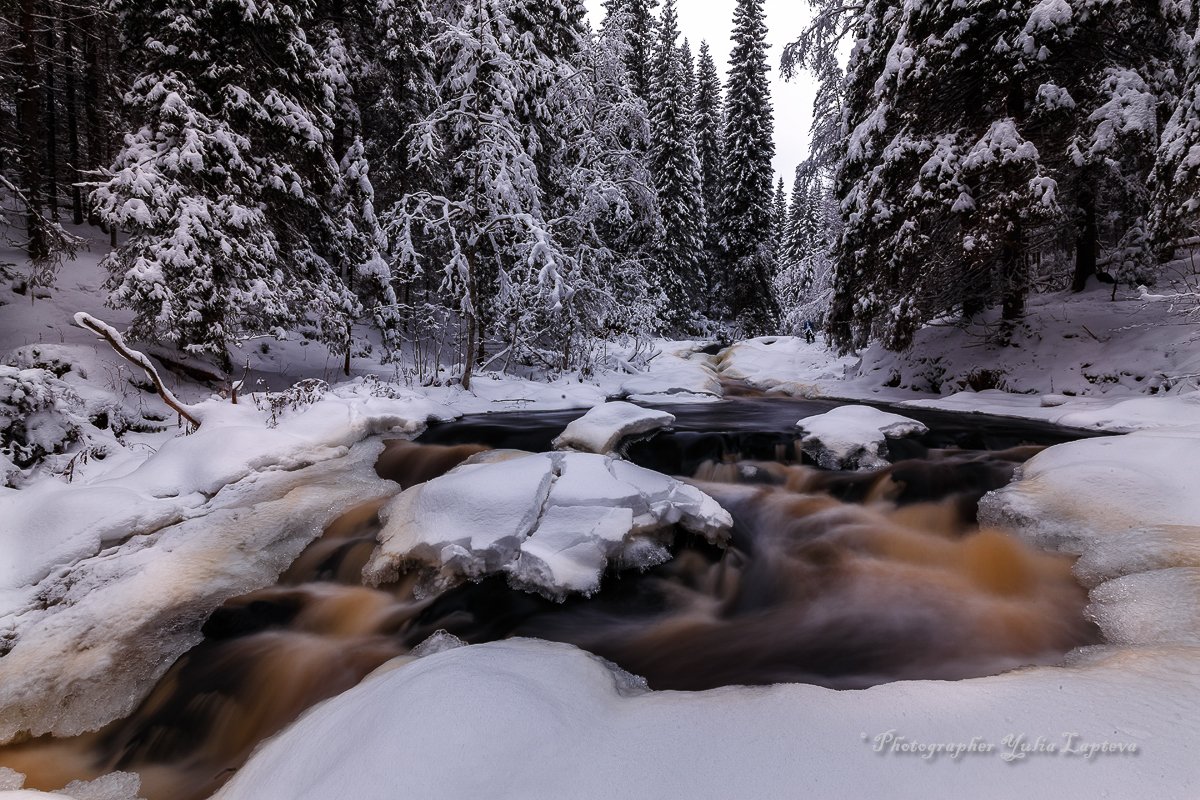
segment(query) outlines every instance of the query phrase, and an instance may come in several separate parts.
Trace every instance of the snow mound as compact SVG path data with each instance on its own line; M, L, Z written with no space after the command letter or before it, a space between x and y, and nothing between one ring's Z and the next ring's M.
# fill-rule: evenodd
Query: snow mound
M1075 428L1104 430L1121 433L1158 428L1171 428L1186 425L1200 425L1200 392L1190 392L1168 397L1146 397L1121 400L1091 408L1071 409L1054 418L1054 423Z
M636 401L661 402L709 402L720 399L723 393L714 364L715 359L699 351L706 344L702 342L679 342L657 341L656 345L661 350L649 363L647 370L623 381L618 392L620 397Z
M626 402L615 401L594 407L578 419L570 423L553 444L554 450L568 450L600 454L612 454L624 439L662 429L674 424L675 416L669 413L645 408Z
M407 490L381 510L380 544L363 573L376 584L394 580L403 568L418 564L426 570L425 585L428 590L440 589L464 579L474 579L505 572L514 585L558 600L571 593L595 593L608 563L645 568L670 558L661 537L676 523L715 542L722 542L733 520L716 502L696 488L626 462L592 454L564 453L524 454L487 453L438 478Z
M803 451L826 469L869 469L886 465L886 439L926 433L928 427L917 421L899 415L883 412L870 406L839 406L825 413L801 419L796 425L805 432L800 444Z
M517 639L444 651L388 671L319 706L261 748L216 797L220 800L322 800L333 797L391 800L400 784L413 796L433 800L470 797L531 798L687 797L696 799L793 797L800 793L809 798L875 797L885 785L891 798L1045 796L1049 788L1057 798L1184 796L1180 788L1200 781L1200 766L1191 755L1200 673L1197 648L1175 649L1151 657L1131 651L1112 651L1083 658L1070 668L1040 668L966 681L909 681L846 693L797 684L691 692L638 692L604 661L568 645ZM1088 747L1106 742L1136 751L1085 754ZM1033 751L1039 737L1061 749L1071 736L1068 752ZM954 755L933 745L966 747L974 742L977 749Z
M824 394L830 383L841 381L858 360L856 356L839 356L822 343L809 344L801 337L774 336L751 339L735 343L720 354L718 368L722 378L738 380L760 390L802 397L818 397Z
M1087 614L1096 621L1108 642L1138 646L1200 643L1200 495L1195 490L1196 475L1200 473L1200 431L1193 429L1143 431L1110 438L1081 440L1049 448L1022 466L1020 481L985 497L979 508L982 522L1006 525L1040 546L1080 555L1075 571L1085 585L1092 586Z

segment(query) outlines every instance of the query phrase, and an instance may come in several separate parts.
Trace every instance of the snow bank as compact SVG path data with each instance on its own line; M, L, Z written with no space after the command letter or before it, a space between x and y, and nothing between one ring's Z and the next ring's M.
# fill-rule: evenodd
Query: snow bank
M826 469L868 469L886 465L886 439L926 433L928 429L922 423L899 415L883 412L870 406L839 406L825 413L801 419L796 425L804 431L801 444L803 451Z
M511 453L475 458L443 476L405 491L382 510L380 544L363 573L374 583L390 582L409 564L426 568L425 587L436 590L465 578L478 579L490 574L507 573L512 584L559 600L569 593L591 594L598 589L603 572L611 560L622 566L647 567L670 558L658 536L676 523L715 542L722 540L732 521L727 512L698 489L634 465L598 455L569 453L521 454Z
M209 613L227 598L271 584L327 523L351 505L397 493L399 486L376 477L372 468L383 443L360 441L383 431L417 432L431 416L445 419L450 413L424 400L364 396L352 387L307 406L276 413L276 428L267 427L267 413L251 405L207 404L202 428L192 435L169 440L159 452L127 474L87 483L43 482L23 491L0 494L0 731L0 743L23 731L71 735L94 729L131 711L171 662L200 640L200 625Z
M1200 428L1143 431L1116 437L1075 441L1045 450L1021 467L1022 480L984 498L980 508L981 520L1010 527L1039 546L1080 555L1076 570L1084 584L1092 587L1088 612L1111 643L1137 645L1200 644L1200 493L1196 493L1196 477L1200 472Z
M809 344L801 337L778 336L757 338L736 343L721 353L718 363L719 374L722 378L742 381L753 388L802 397L818 397L824 395L830 384L844 379L848 370L852 369L858 361L857 356L839 356L822 343Z
M1148 302L1129 290L1121 290L1113 302L1110 286L1095 286L1084 293L1059 292L1031 295L1022 324L1015 329L1007 343L994 341L1001 310L993 308L965 327L942 323L925 326L916 333L912 349L904 353L892 353L875 344L862 353L862 363L851 379L860 385L947 394L969 389L977 390L994 389L1039 395L1108 396L1118 398L1195 389L1194 376L1200 373L1200 332L1189 322L1186 310L1169 303Z
M704 799L789 797L832 798L879 796L881 786L895 798L964 797L1183 797L1200 781L1200 766L1191 752L1200 684L1196 648L1167 651L1151 657L1120 650L1081 659L1073 668L1036 668L990 678L953 682L900 682L867 690L837 692L806 685L724 689L699 693L645 692L606 662L570 646L527 640L511 640L441 652L381 675L320 706L262 748L217 796L221 800L318 800L346 796L361 800L391 800L399 784L419 798L541 798L684 797ZM1105 742L1137 751L1084 754L1091 747ZM1039 737L1061 749L1069 740L1070 753L1034 751ZM928 752L932 746L971 746L974 752Z
M399 490L395 484L374 477L372 466L382 447L371 443L358 445L347 454L302 469L263 471L222 489L210 502L181 512L188 518L159 529L131 528L126 539L56 569L35 585L4 593L5 611L0 617L0 641L7 652L0 662L0 741L8 741L21 731L75 736L130 713L174 660L200 641L202 621L227 598L270 585L329 522L351 506Z
M624 439L662 429L673 424L676 418L670 413L643 408L626 402L615 401L594 407L581 417L569 424L553 444L555 450L569 450L599 454L612 454Z
M55 567L69 564L137 533L149 532L180 520L203 505L221 489L263 470L294 470L346 454L348 447L372 434L393 431L409 434L420 433L429 419L452 420L457 414L418 397L399 400L358 395L350 386L310 406L288 412L270 428L267 413L249 404L210 403L204 404L205 425L191 435L168 439L153 457L135 465L128 474L66 485L53 481L42 482L19 493L0 495L0 556L0 593L46 578Z
M620 397L641 402L709 402L722 398L722 389L714 364L715 358L699 351L708 343L700 342L670 342L661 340L656 342L659 352L649 363L646 371L623 380L617 393Z

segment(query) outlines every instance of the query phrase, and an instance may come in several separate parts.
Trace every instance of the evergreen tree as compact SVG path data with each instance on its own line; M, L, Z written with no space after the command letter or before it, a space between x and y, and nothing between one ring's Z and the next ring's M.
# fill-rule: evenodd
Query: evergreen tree
M781 301L783 328L795 334L802 333L807 322L819 327L824 324L833 292L833 264L830 258L831 247L835 239L837 211L821 167L817 159L810 159L797 168L786 224L779 255L779 265L774 287Z
M696 311L692 301L703 293L703 266L705 217L699 161L696 152L692 121L692 98L687 93L676 41L678 37L677 19L674 0L666 0L659 26L660 37L655 66L655 93L651 117L652 129L651 167L657 189L662 228L657 260L660 280L668 301L663 318L676 325L685 325Z
M651 138L649 116L645 101L634 92L628 73L626 53L629 48L624 13L606 17L590 47L592 97L584 106L592 111L590 127L598 149L598 160L607 176L619 190L614 196L622 200L611 212L596 220L594 225L601 239L607 243L612 261L607 270L613 305L597 317L606 337L615 334L643 334L658 329L657 309L665 304L660 295L657 299L649 286L653 260L660 235L660 219L647 156Z
M724 310L719 308L719 298L726 294L721 272L721 225L720 212L723 193L723 130L724 126L720 79L707 42L702 42L699 52L693 122L695 133L697 157L700 163L703 201L706 211L704 271L708 288L707 295L710 314Z
M1181 17L1177 5L1076 2L938 2L902 5L869 1L858 9L851 27L856 43L842 88L821 90L829 98L840 98L846 127L833 146L827 121L814 134L819 162L838 165L836 189L844 223L836 250L837 289L831 315L833 337L844 347L858 347L877 336L890 347L905 348L919 324L957 309L966 318L997 302L1009 327L1021 317L1036 265L1043 250L1076 250L1076 286L1095 270L1097 250L1106 246L1119 277L1127 277L1145 257L1146 174L1152 158L1158 104L1173 91L1171 42ZM792 62L820 66L846 30L846 9L823 3L813 26L791 50ZM826 80L837 81L836 70L827 69Z
M694 111L694 106L697 88L696 65L689 40L685 37L679 51L679 59L683 82L684 93L688 97Z
M788 217L788 199L783 178L781 175L777 181L776 190L772 205L772 241L776 249L776 258L778 258L778 252L787 235Z
M731 310L744 330L752 334L765 333L772 329L777 321L778 307L771 288L771 277L774 271L772 242L773 117L768 76L766 26L762 0L738 0L734 15L733 50L731 54L726 106L724 192L722 212L723 239L728 270Z
M431 44L436 26L425 0L373 0L366 5L372 12L372 18L364 21L368 66L358 82L366 151L378 189L381 208L388 208L405 195L429 186L433 177L415 167L411 157L413 149L412 130L414 125L427 117L439 102Z
M343 336L359 304L338 277L337 263L343 256L340 225L328 205L340 169L331 148L337 87L330 85L327 67L304 33L312 8L309 4L220 0L198 6L184 0L118 3L126 37L143 69L126 98L141 127L128 137L114 165L112 177L94 193L104 221L131 233L127 242L104 261L110 272L111 301L134 309L133 334L141 338L168 338L190 351L211 353L228 366L227 344L247 334L306 325L334 340Z
M652 102L654 77L656 73L655 62L656 22L653 12L659 0L605 0L604 7L609 18L619 14L627 20L626 29L628 48L625 56L629 76L634 92L648 103Z
M494 344L506 360L552 368L586 364L591 339L621 331L647 307L645 297L638 294L636 246L621 236L637 225L644 201L637 186L625 187L626 179L637 181L637 161L627 157L638 136L636 116L640 110L644 137L644 108L624 82L623 48L615 45L595 54L587 40L578 3L480 1L464 5L462 17L450 23L435 45L448 67L440 84L441 103L416 127L417 164L454 164L440 191L409 194L393 213L400 251L410 264L428 256L414 232L431 234L441 252L439 296L454 307L466 330L460 348L461 381L467 387L477 366L488 363L487 348ZM579 79L593 68L602 80Z
M1151 225L1154 244L1163 260L1169 260L1178 242L1189 237L1200 236L1200 28L1192 38L1185 79L1161 137L1161 144L1157 152Z

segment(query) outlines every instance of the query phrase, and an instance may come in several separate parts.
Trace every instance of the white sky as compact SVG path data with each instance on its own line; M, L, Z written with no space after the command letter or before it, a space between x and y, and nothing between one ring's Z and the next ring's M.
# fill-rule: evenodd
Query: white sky
M786 188L790 192L795 167L807 156L808 139L815 88L807 73L800 73L790 82L784 82L779 74L778 66L783 45L797 38L811 12L805 0L764 0L769 34L772 94L775 117L776 156L774 163L776 174L784 177ZM736 0L677 0L682 36L689 39L694 54L698 53L701 40L707 40L723 82L727 79L728 58L732 47L730 36ZM594 24L603 18L602 0L586 0Z

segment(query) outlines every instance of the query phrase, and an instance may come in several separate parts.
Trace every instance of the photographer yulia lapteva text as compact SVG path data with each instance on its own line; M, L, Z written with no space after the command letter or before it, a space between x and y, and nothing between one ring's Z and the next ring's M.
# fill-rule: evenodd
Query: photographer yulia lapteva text
M1090 739L1075 732L1065 732L1056 736L1033 736L1023 733L1011 733L998 738L978 736L958 741L934 741L903 735L894 728L874 735L863 732L860 737L878 754L916 757L928 761L947 759L955 761L968 757L996 757L1006 762L1017 764L1041 757L1078 758L1088 760L1108 756L1131 756L1140 753L1139 745L1134 742Z

